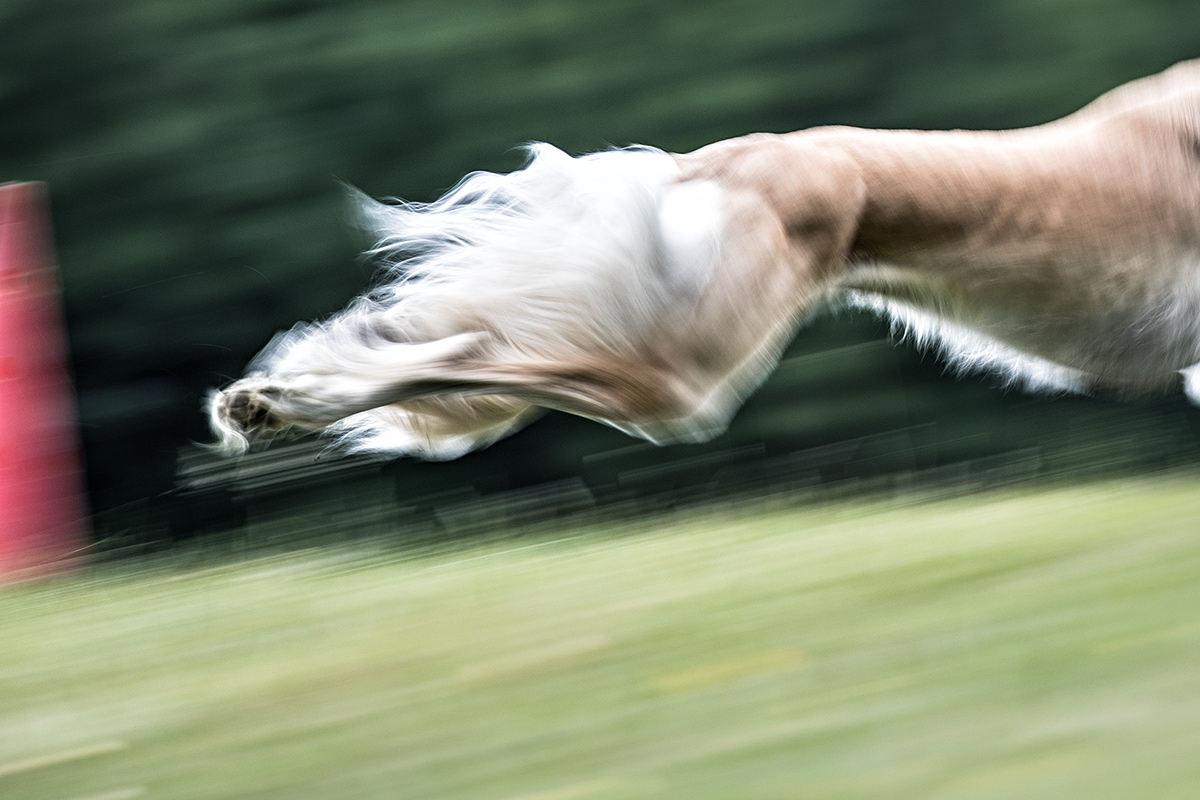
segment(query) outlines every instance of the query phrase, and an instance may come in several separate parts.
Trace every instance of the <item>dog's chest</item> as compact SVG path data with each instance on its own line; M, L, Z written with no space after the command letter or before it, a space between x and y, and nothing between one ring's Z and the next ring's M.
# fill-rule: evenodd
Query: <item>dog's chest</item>
M1081 285L1076 292L1038 293L1001 283L932 281L916 270L875 264L854 267L840 286L851 304L870 308L889 316L898 332L922 344L936 344L953 364L999 371L1017 382L1071 389L1096 380L1129 386L1161 384L1175 372L1200 362L1200 254L1148 268L1159 273L1105 292L1093 285ZM1044 377L1056 365L1065 373L1048 379ZM1043 378L1028 379L1032 371Z

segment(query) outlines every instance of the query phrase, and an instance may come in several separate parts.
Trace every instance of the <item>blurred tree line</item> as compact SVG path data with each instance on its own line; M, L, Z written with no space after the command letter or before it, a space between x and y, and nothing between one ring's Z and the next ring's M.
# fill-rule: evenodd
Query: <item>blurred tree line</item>
M876 127L993 128L1036 124L1070 112L1110 87L1200 53L1200 5L1193 0L1003 0L967 4L948 0L338 0L209 0L198 4L155 0L0 0L0 180L44 180L50 183L93 501L100 510L170 489L178 447L207 437L199 410L206 390L239 374L249 357L280 328L335 311L370 281L373 267L356 256L364 243L345 224L339 180L375 195L429 200L472 169L508 170L520 165L519 144L544 139L575 153L639 141L679 152L750 131L785 131L832 122ZM775 379L776 409L760 406L752 426L764 437L776 426L846 432L907 402L896 393L916 380L942 393L929 414L950 420L1009 403L973 384L958 387L909 351L850 347L846 356L870 384L881 371L901 375L868 401L808 412L787 387L810 372ZM870 320L826 325L815 340L832 347L878 340L887 333ZM526 434L548 451L563 441L554 422Z

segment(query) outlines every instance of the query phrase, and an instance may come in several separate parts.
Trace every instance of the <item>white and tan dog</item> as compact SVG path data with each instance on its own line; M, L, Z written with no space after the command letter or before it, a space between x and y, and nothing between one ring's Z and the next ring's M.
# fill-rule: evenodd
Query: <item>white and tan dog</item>
M449 459L508 434L547 407L582 415L654 441L702 440L722 431L748 392L763 379L809 309L828 298L879 309L919 340L940 343L948 358L965 366L991 369L1028 388L1136 393L1172 388L1181 372L1193 398L1200 390L1200 208L1200 60L1115 89L1070 117L1034 128L995 132L876 131L837 127L731 139L682 156L638 147L572 158L548 145L533 146L528 166L508 175L475 173L434 204L381 205L364 199L363 215L380 236L375 252L390 266L389 281L335 317L278 335L242 378L209 399L212 427L228 452L284 428L330 429L358 448Z

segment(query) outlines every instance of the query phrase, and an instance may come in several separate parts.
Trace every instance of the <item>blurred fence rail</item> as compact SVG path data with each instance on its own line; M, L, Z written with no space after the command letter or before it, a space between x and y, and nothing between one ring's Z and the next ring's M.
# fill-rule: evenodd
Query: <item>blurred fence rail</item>
M979 440L950 437L932 422L781 452L765 443L711 446L686 456L638 443L584 455L572 473L521 486L502 480L493 467L507 459L481 460L454 485L415 482L412 477L438 465L339 454L321 440L301 439L236 459L226 459L198 446L180 450L176 488L161 501L171 513L117 513L101 518L99 552L109 558L173 547L182 542L207 539L214 547L301 547L313 542L383 536L399 544L422 545L478 535L519 532L529 526L607 521L719 504L791 505L820 503L857 497L906 501L1025 485L1195 468L1200 444L1169 425L1180 418L1124 415L1061 431L1038 444L979 454Z

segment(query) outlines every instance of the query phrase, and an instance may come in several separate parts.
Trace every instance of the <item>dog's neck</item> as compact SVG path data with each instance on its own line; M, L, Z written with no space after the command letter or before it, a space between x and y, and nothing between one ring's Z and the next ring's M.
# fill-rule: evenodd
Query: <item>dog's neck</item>
M849 165L841 168L849 179L861 183L862 199L857 228L849 253L851 261L873 260L912 265L976 259L1002 261L1068 257L1118 259L1125 253L1170 246L1173 231L1191 231L1190 223L1170 224L1184 206L1160 182L1165 155L1129 145L1111 130L1121 125L1093 115L1077 115L1048 125L1011 131L891 131L832 128L814 129L787 136L809 152L813 146L831 160Z
M815 130L804 136L808 141L850 159L865 191L850 255L853 260L876 259L891 262L907 262L943 250L996 244L998 240L1035 236L1048 215L1038 210L1038 205L1048 199L1027 185L1031 171L1016 142L1027 137L1021 132L992 133L844 130L831 131Z
M785 135L758 134L724 142L679 158L684 179L713 178L731 192L743 187L761 196L796 240L828 235L842 244L841 256L848 262L875 261L913 265L1006 248L1053 247L1051 239L1064 218L1074 215L1106 178L1090 174L1079 162L1076 126L1059 123L1038 128L995 132L940 132L873 130L841 127L816 128Z

